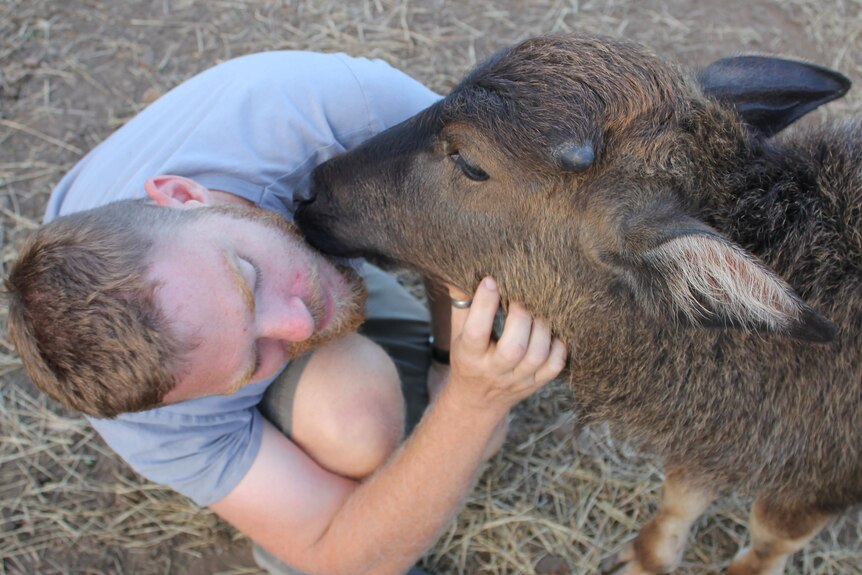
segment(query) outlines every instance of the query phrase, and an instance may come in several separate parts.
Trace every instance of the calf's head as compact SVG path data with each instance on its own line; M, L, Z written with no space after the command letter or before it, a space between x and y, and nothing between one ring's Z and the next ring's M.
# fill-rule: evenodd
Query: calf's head
M639 46L594 37L546 37L529 40L495 56L472 72L444 100L316 169L312 199L297 211L297 221L313 245L327 252L344 256L366 255L386 258L470 291L485 274L495 275L506 297L520 300L556 325L556 317L574 318L584 309L617 303L624 297L654 316L704 326L731 326L772 331L822 342L833 337L833 325L813 311L778 277L741 248L693 216L703 201L702 190L692 189L711 178L708 171L738 155L818 105L843 93L842 77L819 67L777 59L732 59L716 62L695 83ZM704 137L710 138L709 152L704 154Z

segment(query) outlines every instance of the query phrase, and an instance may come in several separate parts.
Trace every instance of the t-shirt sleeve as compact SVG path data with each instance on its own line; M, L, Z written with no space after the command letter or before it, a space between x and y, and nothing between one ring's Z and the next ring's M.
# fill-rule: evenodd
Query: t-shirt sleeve
M92 425L109 446L137 472L151 481L167 486L188 497L201 506L209 506L229 494L249 470L259 450L262 437L263 419L256 406L243 402L240 407L232 397L214 396L136 413L122 414L113 420L89 418ZM215 407L212 403L223 403L222 409Z
M440 96L404 72L398 70L381 60L369 60L361 58L351 58L341 55L341 59L350 69L357 81L363 96L368 114L370 131L372 135L398 124L440 100Z

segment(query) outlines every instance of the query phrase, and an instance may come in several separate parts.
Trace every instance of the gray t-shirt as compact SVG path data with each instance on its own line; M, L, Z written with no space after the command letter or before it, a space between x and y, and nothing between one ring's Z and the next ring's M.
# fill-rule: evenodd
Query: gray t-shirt
M234 59L199 74L166 94L85 156L60 182L49 200L44 221L120 199L144 197L144 180L155 175L172 174L190 177L208 188L231 192L291 218L295 199L307 191L309 174L316 165L429 106L440 98L421 84L383 62L332 55L298 52L268 52ZM272 379L251 383L234 395L200 398L139 413L124 414L113 420L90 418L92 424L110 446L144 477L172 488L206 507L230 493L249 469L260 447L262 427L257 405Z

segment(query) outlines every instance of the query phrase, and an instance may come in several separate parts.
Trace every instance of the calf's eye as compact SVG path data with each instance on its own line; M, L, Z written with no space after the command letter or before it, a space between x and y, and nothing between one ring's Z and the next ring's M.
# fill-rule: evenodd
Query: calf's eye
M474 181L486 181L490 176L482 169L468 163L459 153L456 152L449 154L450 159L456 164L465 176Z

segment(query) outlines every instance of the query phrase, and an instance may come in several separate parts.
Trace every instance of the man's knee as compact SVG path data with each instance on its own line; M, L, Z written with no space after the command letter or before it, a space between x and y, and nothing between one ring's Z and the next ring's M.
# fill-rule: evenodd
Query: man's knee
M350 477L359 478L369 475L386 460L402 440L404 421L404 407L398 374L392 361L380 347L363 336L352 334L315 351L303 371L296 394L292 433L293 440L308 452L318 463L334 472Z

